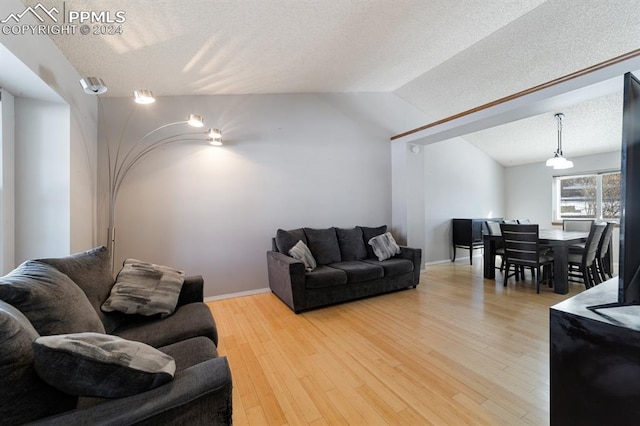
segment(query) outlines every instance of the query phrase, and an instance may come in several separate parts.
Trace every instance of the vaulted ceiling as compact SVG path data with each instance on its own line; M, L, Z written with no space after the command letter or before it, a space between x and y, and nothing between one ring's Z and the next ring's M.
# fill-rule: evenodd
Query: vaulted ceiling
M26 0L25 5L64 8L65 14L72 10L123 12L122 34L106 35L83 34L50 36L80 74L103 77L109 87L108 96L130 96L132 89L151 89L157 96L284 93L395 92L435 121L640 48L640 11L635 0L305 0L42 0ZM551 154L555 143L553 110L543 116L469 135L466 139L506 166L541 160ZM565 151L577 155L610 151L620 143L620 94L611 94L565 112Z

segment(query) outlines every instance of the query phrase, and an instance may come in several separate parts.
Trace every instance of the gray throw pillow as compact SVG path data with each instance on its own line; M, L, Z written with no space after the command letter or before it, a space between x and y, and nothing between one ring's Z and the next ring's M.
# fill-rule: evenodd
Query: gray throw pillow
M0 278L0 299L14 306L26 316L40 335L72 333L89 331L105 333L104 326L82 290L66 275L49 265L35 261L26 261L7 275Z
M389 231L384 234L374 237L369 240L369 244L372 248L379 261L382 261L390 258L401 252L400 248L393 237Z
M126 340L117 336L95 333L80 333L41 337L33 342L35 370L44 381L70 395L110 398L126 397L155 388L172 380L176 369L175 359L144 343Z
M289 253L290 249L299 241L302 240L306 244L308 244L305 234L302 228L297 229L289 230L278 229L276 233L276 246L279 252L285 254Z
M313 271L317 266L317 264L311 252L304 242L301 239L296 245L289 250L289 255L294 258L301 261L305 264L305 269L309 272Z
M102 310L106 312L117 311L127 314L137 314L147 316L160 314L164 319L175 311L185 276L184 271L160 265L144 262L134 259L127 259L118 275L109 297L102 306Z
M307 238L307 244L318 265L325 265L340 262L341 258L340 250L336 233L335 228L322 229L304 228L304 231Z
M373 251L372 247L368 243L370 239L376 236L383 234L387 231L387 225L383 225L378 227L369 227L357 226L362 230L363 234L363 241L366 242L367 258L375 258L377 257Z
M39 335L25 316L15 308L4 302L0 301L0 387L2 394L0 405L0 424L22 424L71 409L75 407L77 398L69 396L50 386L39 378L35 370L32 343Z
M106 332L111 333L122 323L123 315L118 312L106 313L99 309L109 296L115 280L113 275L110 256L106 247L100 246L80 253L58 258L37 259L38 261L51 265L71 278L85 294L104 325Z
M350 229L336 228L336 232L340 248L342 261L357 261L367 259L367 252L363 235L362 229L357 227Z

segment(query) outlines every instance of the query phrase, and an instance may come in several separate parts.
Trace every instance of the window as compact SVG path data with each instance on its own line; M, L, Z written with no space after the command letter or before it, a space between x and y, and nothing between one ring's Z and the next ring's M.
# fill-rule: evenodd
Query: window
M553 204L554 214L554 220L571 219L579 218L590 219L619 220L620 216L620 180L621 176L620 171L568 176L553 177L554 200Z

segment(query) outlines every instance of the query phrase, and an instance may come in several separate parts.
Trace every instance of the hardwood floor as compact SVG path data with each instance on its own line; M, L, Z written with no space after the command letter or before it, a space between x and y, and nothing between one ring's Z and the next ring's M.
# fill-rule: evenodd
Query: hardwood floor
M469 424L528 424L543 425L549 423L549 361L548 326L550 306L582 290L582 285L570 284L570 295L558 295L544 285L538 295L529 274L524 284L512 280L507 288L502 287L502 276L498 271L496 281L482 279L481 261L473 266L463 263L432 265L424 272L417 288L326 308L296 315L271 293L210 302L220 335L219 353L229 358L234 382L234 424L239 425L323 425L346 424L362 425Z

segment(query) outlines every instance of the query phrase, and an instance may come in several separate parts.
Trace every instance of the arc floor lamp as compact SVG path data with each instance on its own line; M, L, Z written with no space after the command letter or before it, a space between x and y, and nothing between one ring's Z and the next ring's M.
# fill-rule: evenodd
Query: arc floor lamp
M113 150L109 141L107 141L108 180L109 188L108 199L109 203L108 218L108 238L107 245L113 270L114 269L116 236L115 219L117 197L121 186L130 171L145 157L158 149L182 142L207 142L214 146L223 146L221 130L212 128L205 131L180 132L166 136L166 133L158 134L163 130L173 126L188 125L198 129L204 127L204 121L201 115L195 114L190 114L187 119L169 123L154 128L135 141L129 141L125 142L122 136ZM107 92L108 88L99 77L85 77L80 80L80 84L85 93L92 95L100 95ZM135 102L139 104L150 104L155 102L152 92L148 90L134 90L133 94ZM121 133L123 135L127 124L125 123Z

